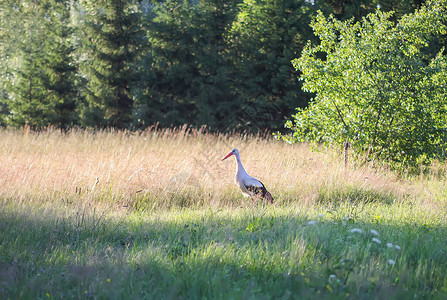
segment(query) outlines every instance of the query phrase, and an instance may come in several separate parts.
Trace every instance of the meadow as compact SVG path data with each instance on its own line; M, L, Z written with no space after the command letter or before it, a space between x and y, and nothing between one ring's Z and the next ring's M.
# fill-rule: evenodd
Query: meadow
M66 133L50 129L39 132L0 129L0 299L447 299L447 233L446 228L447 194L446 165L438 164L416 177L395 174L389 170L350 160L345 164L341 154L329 151L314 151L306 144L291 145L262 135L215 134L184 128L160 130L152 128L142 132L73 130ZM239 148L246 171L264 183L275 199L274 205L246 200L233 182L235 169L233 158L220 161L234 147Z

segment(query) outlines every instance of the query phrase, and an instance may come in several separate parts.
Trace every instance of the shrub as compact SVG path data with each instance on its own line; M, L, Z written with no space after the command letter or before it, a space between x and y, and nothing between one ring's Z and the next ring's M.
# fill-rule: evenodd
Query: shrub
M332 16L326 18L320 12L311 25L320 40L319 45L313 46L309 43L304 49L301 56L291 62L300 72L304 90L316 95L306 109L297 109L297 113L284 125L293 131L292 136L281 136L288 142L308 141L329 146L342 147L348 143L355 152L364 156L367 160L376 159L390 164L393 168L398 169L409 167L415 171L420 164L429 164L434 158L445 159L446 131L447 61L443 50L438 47L439 37L446 32L446 1L427 2L424 7L412 14L405 15L396 23L391 20L392 13L384 13L379 10L356 23L350 20L344 22L337 20Z

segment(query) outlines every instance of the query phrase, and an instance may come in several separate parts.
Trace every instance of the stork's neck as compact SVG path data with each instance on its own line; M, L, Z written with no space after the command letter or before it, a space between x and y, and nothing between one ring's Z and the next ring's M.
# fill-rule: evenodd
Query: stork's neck
M239 153L237 153L235 154L236 162L236 174L247 174L247 173L244 168L241 161Z

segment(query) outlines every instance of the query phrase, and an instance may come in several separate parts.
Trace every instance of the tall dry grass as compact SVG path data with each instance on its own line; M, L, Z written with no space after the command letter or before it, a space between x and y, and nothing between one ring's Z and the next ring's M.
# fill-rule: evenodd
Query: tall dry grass
M184 206L239 206L247 203L233 183L235 168L234 162L220 160L233 148L239 148L244 165L249 174L261 180L272 193L278 205L294 202L314 203L334 198L350 197L350 193L361 193L366 198L395 201L408 199L408 195L425 197L428 202L437 197L426 190L427 182L400 179L391 172L375 169L368 166L356 167L352 164L346 167L343 159L335 153L311 151L308 145L292 145L263 136L224 134L213 134L185 127L160 130L153 128L141 132L72 130L66 133L51 129L40 132L0 130L0 197L17 201L30 202L65 201L84 204L94 202L120 207L150 209L175 205ZM432 186L438 190L439 184L432 182Z
M317 296L322 299L349 298L445 298L446 290L445 234L447 193L442 177L400 178L390 171L357 165L354 159L345 167L343 155L331 152L311 152L309 145L291 145L263 136L212 134L184 127L170 130L149 129L143 132L97 131L74 130L64 133L51 129L40 132L0 130L0 288L0 299L85 298L245 298L311 298ZM272 205L254 205L244 197L233 183L235 160L220 161L233 147L238 147L247 171L264 182L277 201Z

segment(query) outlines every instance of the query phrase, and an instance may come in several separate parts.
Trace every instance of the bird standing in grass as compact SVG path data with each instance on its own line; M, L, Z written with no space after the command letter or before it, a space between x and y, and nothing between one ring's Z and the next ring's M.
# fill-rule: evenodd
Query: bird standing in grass
M240 188L245 198L250 196L253 202L253 197L260 198L269 202L273 204L273 199L272 195L268 192L262 182L251 176L246 172L242 164L239 153L238 149L233 149L227 156L222 159L222 161L233 155L235 156L236 160L236 171L235 182Z

